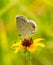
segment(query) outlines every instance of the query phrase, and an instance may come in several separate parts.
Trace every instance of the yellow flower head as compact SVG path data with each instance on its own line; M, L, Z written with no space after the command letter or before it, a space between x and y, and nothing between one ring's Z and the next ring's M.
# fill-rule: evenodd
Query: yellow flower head
M32 52L36 51L38 46L42 47L46 47L45 46L43 43L39 42L45 39L40 38L33 40L31 39L33 38L24 38L24 39L18 42L17 43L12 45L12 49L14 47L18 47L15 49L15 53L16 53L20 50L24 49L25 47L28 51Z

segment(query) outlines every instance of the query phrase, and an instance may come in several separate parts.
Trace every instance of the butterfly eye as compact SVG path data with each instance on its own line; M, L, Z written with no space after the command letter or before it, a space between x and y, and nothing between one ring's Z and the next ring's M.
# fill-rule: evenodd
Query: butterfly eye
M18 35L21 36L21 34Z

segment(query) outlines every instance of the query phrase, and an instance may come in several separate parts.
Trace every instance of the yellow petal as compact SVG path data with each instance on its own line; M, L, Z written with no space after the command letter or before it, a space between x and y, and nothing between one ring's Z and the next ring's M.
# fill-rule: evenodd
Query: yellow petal
M32 41L35 43L45 39L41 38L38 38Z
M25 47L21 46L17 48L16 47L15 53L18 54L16 53L24 48Z
M36 50L35 46L29 46L31 47L27 47L27 50L31 52L35 52Z
M36 46L45 47L45 44L41 43L36 43L35 46L38 47Z
M19 42L18 42L12 45L11 48L16 47L21 45L21 41Z
M45 47L45 45L39 41L44 40L43 38L39 38L34 40L33 41L33 46L38 47L36 46Z

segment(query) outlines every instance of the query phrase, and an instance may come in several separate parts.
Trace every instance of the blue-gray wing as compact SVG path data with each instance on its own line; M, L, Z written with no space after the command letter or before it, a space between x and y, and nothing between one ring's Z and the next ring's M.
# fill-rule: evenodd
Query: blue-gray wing
M37 25L34 25L33 21L32 23L30 19L29 21L26 17L22 16L17 16L16 19L16 24L18 31L21 36L27 36L33 33L34 33L36 26Z

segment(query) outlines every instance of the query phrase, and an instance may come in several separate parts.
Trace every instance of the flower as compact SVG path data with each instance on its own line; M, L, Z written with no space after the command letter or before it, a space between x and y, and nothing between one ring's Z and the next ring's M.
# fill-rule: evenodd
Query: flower
M35 52L36 51L38 46L42 47L46 47L45 46L41 41L45 39L41 38L38 38L34 40L31 39L33 38L24 38L24 39L20 41L15 44L12 45L12 48L17 47L15 49L15 53L16 53L20 50L24 49L25 47L28 51L32 52Z

